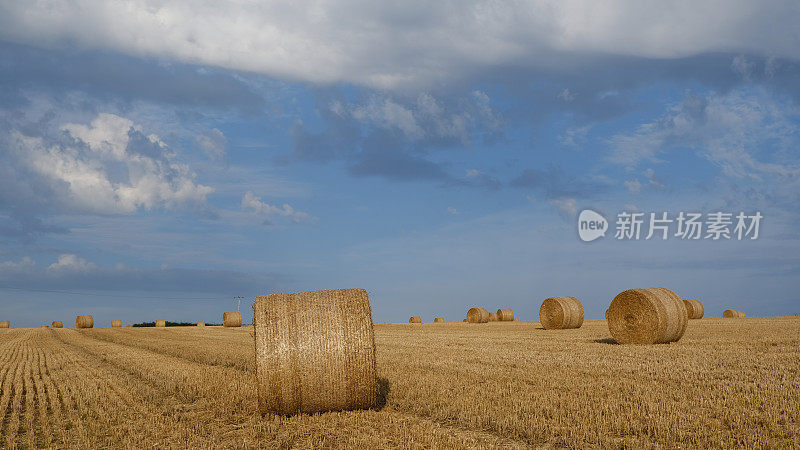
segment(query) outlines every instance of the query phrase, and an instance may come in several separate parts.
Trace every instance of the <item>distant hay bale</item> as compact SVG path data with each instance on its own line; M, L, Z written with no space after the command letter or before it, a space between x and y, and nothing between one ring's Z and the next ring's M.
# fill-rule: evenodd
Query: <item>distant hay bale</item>
M49 329L49 326L45 325L41 325L41 328Z
M263 413L274 413L284 415L371 408L376 404L378 388L373 327L368 294L364 289L339 289L289 294L276 294L257 297L253 306L257 385L259 410Z
M242 323L241 312L224 312L223 317L223 327L241 327Z
M63 324L62 321L54 321L51 323L51 327L54 328L63 328Z
M445 323L445 319L443 318L435 318L434 321L434 323Z
M8 321L0 321L0 328L10 328L10 322Z
M155 321L155 327L166 327L166 321L162 319L159 319Z
M76 319L76 328L93 328L93 317L90 315L79 315Z
M725 310L723 313L723 318L744 318L746 314L742 311L738 310Z
M111 325L111 327L121 327L122 325L121 320L112 320Z
M543 301L539 312L540 322L545 329L572 329L581 327L584 320L584 310L580 301L574 297L551 297Z
M197 326L200 327L205 327L205 323L203 322L197 322Z
M132 324L127 324L123 327L132 327Z
M470 323L485 323L489 322L489 312L484 308L473 307L468 310L466 319Z
M630 289L622 292L613 299L608 311L608 327L613 338L620 344L649 344L666 343L678 341L684 334L688 321L688 317L684 303L680 297L672 291L665 288L656 287L645 289Z
M489 322L498 321L498 317L496 313L492 312L490 312L489 315Z
M499 321L514 321L514 315L513 310L509 308L504 308L506 309L498 309L496 313L497 317Z
M699 301L695 299L684 299L683 301L686 308L687 312L688 319L701 319L704 315L704 308L703 304Z
M409 323L422 323L421 317L419 316L413 316L409 318Z

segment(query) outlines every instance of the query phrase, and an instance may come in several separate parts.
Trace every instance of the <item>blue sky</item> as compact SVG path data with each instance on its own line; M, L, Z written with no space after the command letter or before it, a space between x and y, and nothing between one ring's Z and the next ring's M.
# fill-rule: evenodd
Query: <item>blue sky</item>
M55 1L0 3L0 318L28 327L91 312L99 325L120 317L125 323L157 319L220 322L222 312L236 307L233 297L292 291L352 287L368 289L376 322L405 321L410 315L459 321L470 306L512 307L522 319L536 320L542 299L569 294L582 300L588 318L600 318L613 297L623 289L659 285L704 302L711 317L730 307L755 315L800 314L800 207L800 109L800 8L796 2L548 2L504 4L403 2L402 6L360 1L271 4L132 0L120 3ZM600 212L614 225L618 212L760 212L764 217L757 240L615 240L612 234L588 244L577 238L577 213L587 207Z

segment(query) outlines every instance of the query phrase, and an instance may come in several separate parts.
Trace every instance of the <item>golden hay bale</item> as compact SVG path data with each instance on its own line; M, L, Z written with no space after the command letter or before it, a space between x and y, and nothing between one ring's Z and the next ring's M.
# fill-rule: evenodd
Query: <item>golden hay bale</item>
M413 316L409 318L409 323L422 323L421 317L419 316Z
M580 328L584 320L584 310L580 301L574 297L552 297L544 300L539 310L540 322L545 329L565 329Z
M122 325L121 320L112 320L111 323L111 327L121 327Z
M242 323L241 312L223 312L223 327L241 327Z
M49 329L49 326L46 325L42 325L41 328Z
M513 310L509 308L504 308L506 309L498 309L496 313L497 317L499 321L513 321L514 319L514 315Z
M205 323L203 322L197 322L197 326L200 327L205 327Z
M608 311L608 326L613 338L620 344L647 344L666 343L678 341L684 334L688 321L688 317L684 303L680 297L669 289L657 287L645 289L630 289L622 292L613 299Z
M699 301L695 299L684 299L683 301L686 308L687 312L688 319L701 319L704 315L704 308L703 304Z
M470 323L485 323L489 322L489 312L484 308L473 307L468 310L466 319Z
M54 328L63 328L63 324L62 321L54 321L51 323L51 327Z
M742 311L736 310L725 310L723 313L723 318L744 318L746 314Z
M123 327L131 327L134 325L130 324L127 324Z
M10 328L10 322L8 321L0 321L0 328Z
M155 327L166 327L166 321L163 319L159 319L155 321Z
M435 318L434 321L434 323L445 323L445 319L443 318Z
M496 321L498 321L498 317L496 313L492 312L490 312L489 315L489 319L487 319L491 322Z
M270 412L284 415L370 408L376 404L378 390L373 325L368 295L364 289L340 289L289 294L266 295L257 297L253 306L256 365L259 410L263 413Z
M79 328L93 328L93 317L90 315L79 315L76 319L76 327Z

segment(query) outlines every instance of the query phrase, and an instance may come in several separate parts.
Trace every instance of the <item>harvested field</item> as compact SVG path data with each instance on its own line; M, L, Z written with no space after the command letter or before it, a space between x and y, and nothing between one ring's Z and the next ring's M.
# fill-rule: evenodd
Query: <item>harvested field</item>
M485 326L456 323L434 324L375 324L377 366L383 406L377 409L285 417L259 416L254 375L254 350L251 325L240 328L206 327L54 329L12 329L0 331L0 447L59 447L82 448L121 447L222 447L253 448L358 446L363 447L584 447L787 448L800 446L800 372L800 317L735 320L709 319L691 320L681 341L670 344L627 346L613 344L605 320L586 320L580 329L544 331L538 322L495 322Z

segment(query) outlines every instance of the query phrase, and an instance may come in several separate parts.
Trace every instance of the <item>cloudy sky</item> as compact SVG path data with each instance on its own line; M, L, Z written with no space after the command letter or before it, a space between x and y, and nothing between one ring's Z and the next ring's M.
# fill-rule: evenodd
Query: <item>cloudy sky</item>
M284 2L156 0L43 0L35 2L0 0L0 318L27 327L92 313L99 326L117 317L127 323L157 319L218 322L242 295L246 322L252 298L259 294L348 287L368 289L376 322L406 321L409 315L460 320L469 306L512 307L522 319L536 320L542 299L552 296L575 296L582 300L588 318L600 318L615 294L630 287L667 286L687 298L701 298L710 317L732 307L754 315L800 315L800 5L795 1L652 1L427 2L323 1ZM615 222L621 212L677 215L681 212L762 214L758 239L680 239L671 228L668 239L614 239ZM586 244L578 238L576 214L589 207L610 221L607 236Z

